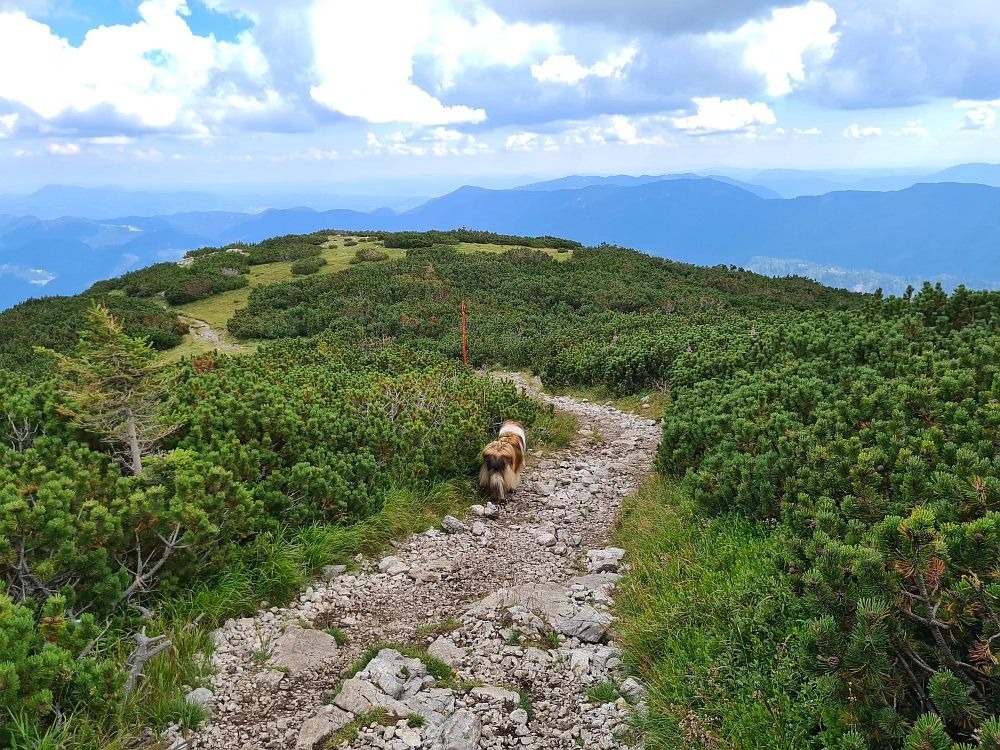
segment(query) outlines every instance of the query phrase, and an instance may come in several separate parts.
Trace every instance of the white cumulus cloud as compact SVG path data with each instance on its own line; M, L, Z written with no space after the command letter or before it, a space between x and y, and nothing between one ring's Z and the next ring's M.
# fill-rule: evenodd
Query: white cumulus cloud
M1000 100L980 101L961 100L954 105L958 108L965 109L963 122L958 129L977 130L990 130L996 125L996 108L1000 108Z
M429 125L484 121L487 113L463 105L447 106L412 82L414 56L419 46L432 32L432 18L427 0L368 0L362 3L342 0L321 0L312 8L312 23L316 53L315 63L321 83L311 88L311 95L316 102L333 110L376 123L395 121Z
M694 134L706 134L710 133L748 131L760 124L776 124L775 114L764 102L750 102L746 99L723 100L719 97L693 98L698 108L697 113L687 117L673 118L673 125L678 129Z
M206 131L203 115L213 116L220 103L215 76L222 72L260 85L269 67L248 31L241 34L235 44L195 35L182 17L190 13L184 0L145 0L137 8L142 20L132 25L101 26L89 31L78 48L52 33L49 27L28 18L23 12L0 13L0 98L21 103L48 120L66 112L85 112L106 104L152 128L176 126L193 131ZM224 87L229 93L235 85L231 80Z
M51 143L45 148L49 153L55 155L74 155L80 153L80 147L74 143L67 143L63 144L55 143Z
M824 2L812 0L801 6L775 9L768 21L750 21L733 33L710 35L716 45L727 46L734 43L746 45L744 60L747 66L763 74L767 82L767 94L775 96L790 93L794 83L804 81L806 76L804 57L809 52L822 61L831 58L840 35L831 31L837 20L836 12Z
M42 269L33 269L22 266L7 264L0 264L0 276L8 275L38 286L44 286L57 277L55 275Z
M866 137L878 136L882 135L882 128L872 126L861 128L856 123L849 126L844 132L844 138L858 139Z
M509 151L531 151L539 145L538 138L538 134L529 132L523 132L523 133L511 135L506 138L505 149Z
M637 52L634 48L626 47L619 53L611 53L606 60L597 62L592 66L586 67L579 63L575 55L551 55L542 64L534 64L530 66L532 76L542 82L559 82L571 84L576 83L587 77L594 76L602 78L617 77L622 77L625 69L633 60Z

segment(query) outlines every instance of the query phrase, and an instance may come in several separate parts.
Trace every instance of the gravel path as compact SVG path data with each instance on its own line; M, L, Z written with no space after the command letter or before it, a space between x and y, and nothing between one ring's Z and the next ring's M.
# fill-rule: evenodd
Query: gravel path
M621 550L606 549L622 497L630 493L648 470L661 430L651 421L590 402L541 394L538 380L505 373L536 398L578 416L582 428L572 447L544 457L530 450L521 488L504 508L474 506L463 524L445 519L453 534L436 528L402 541L385 560L362 560L351 575L333 566L286 609L272 608L253 617L229 622L216 633L214 695L197 691L213 712L207 726L185 740L168 731L173 748L249 749L268 748L324 749L341 726L372 708L385 708L391 727L365 727L350 747L381 750L505 748L616 748L624 741L617 732L629 709L622 698L603 704L587 701L587 688L617 677L620 653L609 640L610 614ZM345 671L371 643L395 643L428 647L430 654L449 664L454 674L436 683L421 663L386 650L334 698ZM339 626L351 639L340 649L324 628ZM641 685L625 681L631 702L642 700ZM424 716L423 726L407 727L407 715ZM450 619L450 624L431 633L429 627Z
M195 342L204 342L212 345L219 350L243 350L248 347L228 342L224 333L212 329L208 322L188 316L183 315L179 315L180 319L189 325L189 331L192 337Z

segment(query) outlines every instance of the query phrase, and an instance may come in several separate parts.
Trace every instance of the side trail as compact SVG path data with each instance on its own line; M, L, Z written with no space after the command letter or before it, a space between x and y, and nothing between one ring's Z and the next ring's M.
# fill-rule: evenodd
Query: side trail
M619 678L620 652L609 639L610 612L623 551L607 546L622 497L632 492L648 471L661 431L654 421L583 400L543 395L539 380L504 373L535 398L579 417L579 437L569 448L543 458L530 450L522 484L504 508L473 506L464 522L447 516L442 529L430 529L397 544L392 555L379 561L360 560L356 574L333 565L289 607L259 611L256 617L228 621L215 635L213 690L195 689L187 698L207 704L212 714L205 728L183 739L174 727L165 734L170 748L320 750L331 745L341 727L379 708L388 726L365 724L354 741L332 746L362 750L469 750L493 748L624 748L623 723L631 709L621 697L602 704L588 700L588 687ZM430 676L424 663L386 648L352 679L344 680L344 671L374 643L418 644L450 667L450 675ZM631 703L642 703L643 687L629 678L621 686ZM350 636L343 648L325 630L334 625Z

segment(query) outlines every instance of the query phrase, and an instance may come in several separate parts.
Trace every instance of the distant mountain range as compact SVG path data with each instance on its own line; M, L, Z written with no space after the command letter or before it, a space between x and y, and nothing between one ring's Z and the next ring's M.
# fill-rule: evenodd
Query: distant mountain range
M921 183L959 182L981 184L1000 188L1000 164L969 163L926 174L904 174L873 177L861 177L851 173L780 169L765 170L742 177L743 182L771 189L781 197L786 198L820 195L834 191L851 190L874 191L896 191Z
M461 226L520 235L558 235L590 244L612 242L691 263L747 265L754 257L791 260L839 269L864 269L896 277L976 279L986 284L1000 281L1000 188L977 184L943 183L918 184L895 192L837 191L820 196L780 200L738 181L687 176L666 178L574 178L501 191L467 186L399 214L348 210L274 209L255 214L215 211L178 213L157 217L128 216L105 220L0 216L0 309L33 295L77 293L95 281L150 263L178 259L188 249L237 241L257 241L276 235L336 228L354 231L447 229Z
M28 195L0 195L0 215L33 216L42 219L54 219L67 216L98 220L124 216L153 216L187 212L222 211L244 213L257 213L268 208L308 207L318 210L345 208L364 212L379 209L387 210L391 214L412 208L426 201L427 196L373 195L331 195L308 192L276 194L235 193L223 195L197 191L149 191L129 190L118 187L82 187L58 185L48 185Z

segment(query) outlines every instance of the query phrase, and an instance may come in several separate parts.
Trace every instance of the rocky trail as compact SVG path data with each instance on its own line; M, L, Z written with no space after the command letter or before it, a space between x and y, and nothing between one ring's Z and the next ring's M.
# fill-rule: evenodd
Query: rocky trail
M247 347L227 341L225 334L219 331L212 329L209 323L203 320L183 315L179 315L180 320L189 325L189 332L195 342L210 344L215 348L221 350L245 350Z
M619 676L620 652L609 639L610 612L623 551L608 547L611 529L622 500L647 472L661 431L652 421L583 400L543 395L538 381L508 374L534 397L578 416L582 433L570 448L544 457L530 450L521 487L504 508L473 506L464 522L448 516L442 526L399 542L388 558L359 561L355 572L333 565L288 608L269 608L253 617L229 622L216 633L214 688L194 691L188 699L206 703L212 714L204 729L186 738L168 731L169 747L221 750L277 748L319 750L337 742L339 729L378 708L389 727L366 722L355 739L331 746L364 750L473 750L477 748L624 748L621 730L630 708L621 697L602 704L588 700L587 688ZM387 643L424 647L440 662L412 658L385 648L359 674L345 681L344 673L371 645ZM629 679L622 686L633 702L642 701L642 686ZM350 639L339 648L328 627L339 627Z

